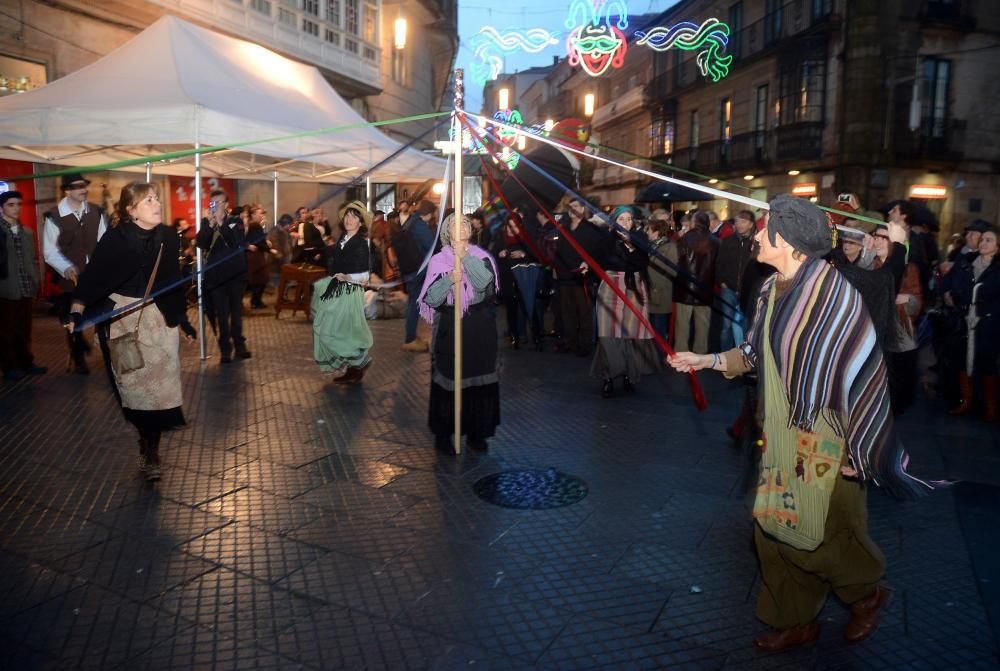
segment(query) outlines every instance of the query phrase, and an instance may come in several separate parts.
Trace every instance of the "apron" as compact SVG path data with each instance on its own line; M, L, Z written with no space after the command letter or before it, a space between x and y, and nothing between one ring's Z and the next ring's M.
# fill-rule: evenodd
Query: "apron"
M788 426L790 407L768 338L776 292L772 286L763 329L765 345L762 349L765 403L761 460L753 516L764 532L781 542L802 550L814 550L822 541L831 498L845 453L845 441L836 434L819 412L811 432Z
M135 410L163 410L181 407L182 401L181 372L179 350L179 329L167 326L162 314L155 304L151 302L142 308L125 313L112 321L109 326L109 338L113 339L135 329L137 320L139 324L138 340L144 363L143 368L120 374L116 369L115 360L110 360L115 382L122 400L123 407ZM114 293L109 296L116 309L135 302L135 298Z

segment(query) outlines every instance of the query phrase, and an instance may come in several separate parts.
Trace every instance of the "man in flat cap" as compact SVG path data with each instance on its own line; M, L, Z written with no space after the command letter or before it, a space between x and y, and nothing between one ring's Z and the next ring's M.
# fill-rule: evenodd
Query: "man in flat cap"
M828 217L813 204L787 195L771 200L768 221L755 237L760 247L758 258L778 271L764 282L757 300L756 316L744 344L727 352L711 354L679 353L669 361L680 372L712 368L730 377L756 370L760 381L758 417L763 427L760 467L754 506L755 542L763 576L756 615L775 630L755 637L752 644L760 650L778 651L815 641L819 634L818 615L830 591L850 606L851 616L843 635L852 644L866 639L877 629L880 610L889 602L891 593L880 583L885 569L883 554L868 536L864 486L879 485L904 498L932 487L906 473L903 467L907 460L895 438L884 362L870 318L856 289L825 259L834 241Z
M107 226L106 218L101 208L87 200L89 182L79 172L63 175L61 186L64 196L55 210L45 213L44 218L43 251L44 260L55 274L62 293L55 301L61 318L68 317L73 291ZM89 374L89 368L85 359L89 348L81 332L67 335L69 350L69 368L78 374Z

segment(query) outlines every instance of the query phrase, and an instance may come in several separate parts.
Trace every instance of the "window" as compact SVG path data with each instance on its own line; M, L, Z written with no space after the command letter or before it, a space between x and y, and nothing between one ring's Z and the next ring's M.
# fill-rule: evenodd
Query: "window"
M313 21L303 18L302 25L302 31L313 36L318 37L319 35L319 25Z
M922 71L921 93L921 132L928 137L939 138L945 138L948 113L948 94L950 74L950 62L942 59L929 58L924 60Z
M812 0L812 18L814 22L816 22L826 18L832 13L832 0Z
M358 2L358 0L345 0L345 29L350 33L354 35L359 35ZM357 51L356 44L354 51Z
M673 153L674 148L675 126L674 120L672 119L665 119L663 122L662 145L663 153L668 155Z
M407 85L407 71L406 54L408 50L404 49L391 49L391 60L392 80L397 83L403 85Z
M719 135L721 140L727 143L731 140L732 134L732 102L730 97L722 100L720 107L720 131Z
M286 9L279 7L279 21L283 24L290 26L294 29L297 23L297 18L295 14Z
M766 10L764 22L764 41L765 45L770 45L777 41L782 36L783 8L782 0L766 0Z
M816 59L807 59L782 68L780 87L781 102L777 108L780 113L780 123L785 124L801 122L820 122L824 120L825 61Z
M267 16L271 16L271 4L270 0L251 0L249 5L251 9Z
M319 0L303 0L302 6L303 12L317 17L319 16Z
M338 27L341 25L341 5L340 0L327 0L327 6L326 21L333 26Z
M755 131L755 146L759 147L763 146L765 133L767 129L768 105L768 85L764 84L756 88L754 129Z
M698 110L692 110L690 113L689 138L689 145L692 149L700 145L700 127L698 114Z
M378 18L378 9L376 5L366 1L364 8L364 22L363 26L364 30L363 39L371 44L377 44L378 40L377 34Z
M339 33L329 29L325 29L324 36L325 41L336 46L340 46L340 37Z
M727 53L738 59L741 54L741 41L743 13L743 9L742 2L738 2L729 8L729 17L728 24L731 30Z

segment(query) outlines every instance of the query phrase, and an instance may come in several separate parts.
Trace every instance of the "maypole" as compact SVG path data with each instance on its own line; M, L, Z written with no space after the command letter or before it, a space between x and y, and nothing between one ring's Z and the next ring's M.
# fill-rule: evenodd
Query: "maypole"
M457 243L461 236L463 212L462 207L463 166L462 161L462 147L463 125L462 117L464 105L464 70L458 67L454 74L454 110L452 123L455 176L453 194L454 214L451 241L455 259L453 275L454 318L454 449L456 454L461 454L462 420L462 291L462 258L457 251L461 248Z

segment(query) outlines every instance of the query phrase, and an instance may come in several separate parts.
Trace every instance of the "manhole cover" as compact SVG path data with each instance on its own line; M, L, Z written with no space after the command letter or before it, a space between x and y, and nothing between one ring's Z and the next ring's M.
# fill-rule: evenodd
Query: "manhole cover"
M519 470L505 471L487 476L474 483L474 491L480 498L499 506L518 509L546 509L570 505L584 498L588 492L587 484L578 477L559 472L552 468L543 470Z

